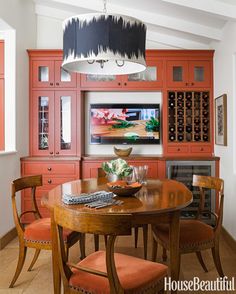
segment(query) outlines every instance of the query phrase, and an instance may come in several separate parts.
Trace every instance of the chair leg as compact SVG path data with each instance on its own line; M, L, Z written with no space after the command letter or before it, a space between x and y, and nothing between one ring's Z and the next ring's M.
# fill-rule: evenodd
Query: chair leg
M148 234L148 225L143 225L143 238L144 254L144 258L146 261L147 257L147 250Z
M163 261L166 262L167 260L167 252L166 248L163 247L163 251L162 256Z
M104 235L105 248L106 246L107 248L107 235Z
M81 260L85 258L86 257L85 250L85 234L81 234L81 237L79 243L80 241L80 250L81 254L80 258Z
M98 251L99 249L99 235L98 234L94 234L94 241L95 251Z
M24 264L27 251L27 247L26 247L23 245L19 243L19 254L17 267L13 278L10 284L9 288L13 288L14 285L19 276L19 274L20 274Z
M216 246L212 248L212 254L214 261L214 263L220 277L224 277L224 275L220 259L219 250L219 243L215 245Z
M138 238L138 226L136 226L134 227L135 235L135 248L137 248Z
M155 262L157 258L157 252L158 244L154 237L153 236L152 247L152 261Z
M40 249L36 249L35 252L34 256L30 265L28 269L28 271L31 271L33 267L37 260L41 250Z
M201 251L197 251L196 254L197 257L199 262L200 263L202 267L205 272L208 272L208 270L205 264L201 254Z

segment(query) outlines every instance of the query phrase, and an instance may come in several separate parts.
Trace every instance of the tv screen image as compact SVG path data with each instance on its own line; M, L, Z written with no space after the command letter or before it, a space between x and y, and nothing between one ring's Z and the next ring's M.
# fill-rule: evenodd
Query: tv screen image
M90 104L90 143L93 144L160 144L160 104Z

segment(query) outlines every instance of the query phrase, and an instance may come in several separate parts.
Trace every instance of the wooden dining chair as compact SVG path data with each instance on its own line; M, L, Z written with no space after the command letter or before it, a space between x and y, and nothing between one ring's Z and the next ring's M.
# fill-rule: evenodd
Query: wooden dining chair
M138 258L118 253L114 253L114 245L117 236L122 236L131 235L131 221L132 215L128 214L98 214L97 212L81 213L67 209L66 207L61 207L57 206L54 210L54 214L57 238L58 262L64 288L64 294L74 293L121 294L127 293L132 294L150 293L151 294L163 293L164 283L164 279L167 275L168 270L167 266ZM74 230L84 233L107 235L107 245L105 251L95 251L77 264L67 262L66 254L63 242L63 233L65 229Z
M143 229L143 238L144 254L144 258L147 259L147 251L148 233L148 225L146 224L141 224L139 225L134 225L134 242L135 248L137 248L138 240L138 231L140 227ZM95 251L99 250L99 235L95 235L94 237L95 247ZM102 168L98 168L98 178L102 178L106 176L106 174ZM107 240L105 235L105 244L107 244Z
M181 220L180 223L180 254L192 253L195 252L200 263L205 272L208 271L201 254L201 251L207 249L211 249L214 262L216 268L220 277L224 277L224 275L221 264L219 252L219 239L222 226L224 193L224 184L223 180L218 178L207 176L193 175L193 181L192 185L199 188L200 192L200 201L197 215L195 219ZM157 242L163 247L163 260L167 260L166 252L169 248L169 230L168 225L160 224L152 227L153 235L153 244L152 261L156 260L157 250ZM205 195L205 189L214 189L217 197L219 196L219 207L216 213L204 209ZM205 214L211 214L215 219L215 226L213 227L203 222L201 218Z
M50 218L42 218L37 205L35 192L37 187L42 186L42 175L36 175L27 177L19 178L12 182L12 203L14 220L16 228L18 234L19 244L19 254L17 267L13 278L9 286L11 289L14 285L23 267L25 260L28 247L35 249L35 253L32 261L27 271L31 271L34 265L37 260L41 250L52 250L51 233L51 222ZM79 240L80 242L81 258L85 258L85 244L84 246L85 239L83 234L66 230L63 235L63 243L66 251L66 255L68 255L68 249L73 245ZM24 211L19 215L17 210L16 199L16 193L26 189L31 189L32 210ZM27 214L33 214L35 220L25 227L21 220L22 217Z

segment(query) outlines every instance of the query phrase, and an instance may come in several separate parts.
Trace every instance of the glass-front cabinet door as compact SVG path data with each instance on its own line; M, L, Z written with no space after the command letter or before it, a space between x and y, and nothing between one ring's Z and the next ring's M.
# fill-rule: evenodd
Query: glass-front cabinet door
M147 69L141 72L127 75L123 78L123 85L124 87L133 88L157 88L162 87L163 81L163 62L161 61L151 60L147 60Z
M76 87L76 73L71 73L67 71L62 68L62 61L58 61L60 60L56 61L55 62L55 86L58 87L65 87L65 88L69 87L71 88Z
M189 81L192 87L210 87L211 85L211 74L210 70L211 66L210 61L190 61L189 64Z
M32 62L32 72L33 82L32 80L33 87L42 88L46 88L55 87L54 82L54 61L46 60L36 60Z
M55 91L55 122L54 126L55 132L55 156L66 155L76 155L76 96L76 91Z
M188 77L188 62L186 61L167 61L167 86L170 87L184 87L189 86Z
M34 91L33 94L32 112L33 118L31 121L33 121L33 126L31 135L32 141L32 155L53 156L54 154L54 100L54 96L53 92L49 91Z
M122 78L121 76L111 75L107 75L87 74L81 74L81 88L107 88L105 89L112 88L120 88L122 85Z

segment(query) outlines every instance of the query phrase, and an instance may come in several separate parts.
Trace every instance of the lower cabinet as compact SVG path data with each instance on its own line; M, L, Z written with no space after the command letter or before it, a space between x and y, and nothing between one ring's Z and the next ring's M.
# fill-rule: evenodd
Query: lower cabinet
M164 178L166 173L165 170L165 161L161 160L157 160L156 158L154 159L128 159L127 161L130 165L137 166L147 165L148 167L148 177L153 179ZM98 168L102 167L102 162L111 160L111 157L110 159L96 160L86 160L86 159L82 161L82 177L83 179L90 178L97 178L98 174Z
M58 185L62 184L66 182L72 181L80 178L80 160L58 160L50 159L46 160L23 158L21 161L21 165L22 177L26 176L37 175L41 174L43 177L43 186L36 189L36 199L38 206L40 212L43 217L49 217L50 213L48 209L41 206L41 198L49 191ZM21 211L32 210L32 204L30 190L24 191L21 195ZM23 222L27 223L31 222L34 218L32 214L28 214L23 217Z

